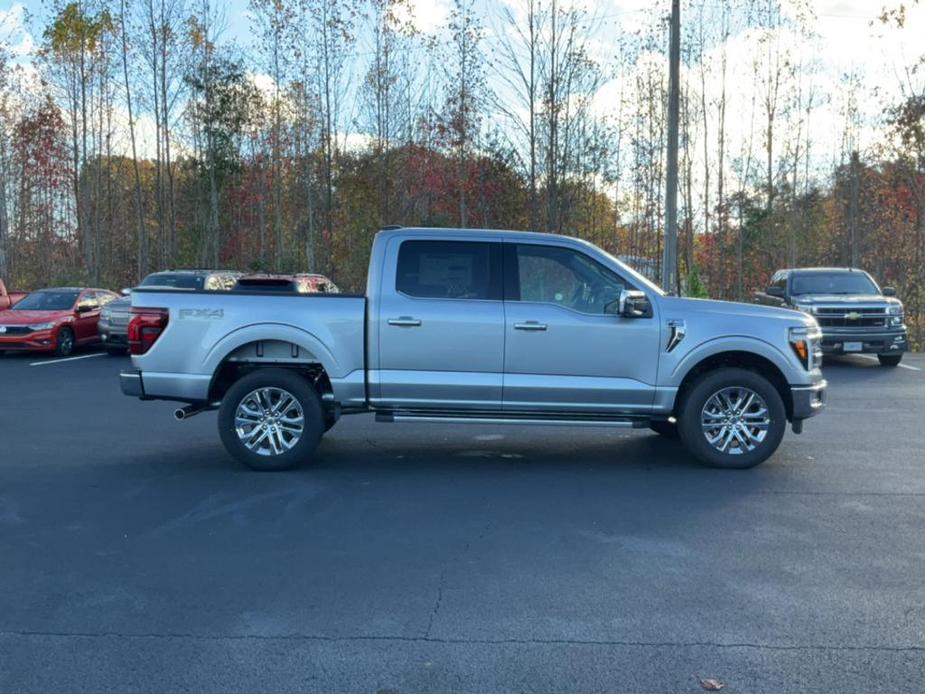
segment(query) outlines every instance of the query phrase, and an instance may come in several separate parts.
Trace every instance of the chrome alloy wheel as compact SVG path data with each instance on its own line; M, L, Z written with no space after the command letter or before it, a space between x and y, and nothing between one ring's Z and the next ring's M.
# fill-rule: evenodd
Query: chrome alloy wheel
M273 387L262 387L251 392L241 399L235 413L235 430L240 440L248 450L259 455L268 456L276 456L287 452L297 445L303 434L305 423L302 406L294 396L284 389Z
M759 394L747 387L726 387L713 394L704 405L701 416L702 431L708 443L719 452L730 455L740 455L755 450L767 437L771 422L769 409L765 401Z

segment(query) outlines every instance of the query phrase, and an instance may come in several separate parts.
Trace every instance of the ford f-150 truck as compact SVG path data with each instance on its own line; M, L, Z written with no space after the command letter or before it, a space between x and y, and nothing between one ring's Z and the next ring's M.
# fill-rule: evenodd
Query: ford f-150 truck
M908 348L907 333L902 304L896 297L895 289L888 287L881 288L868 273L858 269L836 268L782 269L773 275L766 290L755 294L755 303L793 308L814 315L822 331L822 354L876 353L882 366L897 366Z
M137 288L133 291L129 340L134 368L121 373L121 388L127 395L188 403L175 412L178 419L216 408L222 443L235 458L254 469L286 469L310 458L324 432L346 414L374 411L379 421L647 427L667 436L678 435L697 459L717 467L748 468L765 460L778 448L789 420L795 432L824 408L826 383L818 366L820 333L814 317L794 310L672 297L604 251L588 243L568 237L527 232L398 228L379 231L373 243L365 295L190 291Z

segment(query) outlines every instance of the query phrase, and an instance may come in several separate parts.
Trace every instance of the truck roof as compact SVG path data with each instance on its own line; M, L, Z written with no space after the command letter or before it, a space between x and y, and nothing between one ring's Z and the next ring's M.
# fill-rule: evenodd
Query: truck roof
M240 271L224 269L195 269L185 268L183 269L167 269L150 273L151 275L170 274L206 275L211 274L240 274Z
M564 239L567 235L531 231L515 230L506 230L486 228L460 228L438 227L392 227L379 230L378 235L392 235L423 234L430 235L443 233L457 235L484 235L522 238L539 240Z
M821 273L819 272L835 273L866 272L860 268L828 267L810 267L808 268L793 268L784 270L784 272L795 274L802 273Z

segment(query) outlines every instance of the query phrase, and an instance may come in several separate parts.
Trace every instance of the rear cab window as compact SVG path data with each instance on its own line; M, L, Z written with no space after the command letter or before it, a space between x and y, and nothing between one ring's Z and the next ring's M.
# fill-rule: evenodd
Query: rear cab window
M145 287L165 287L181 289L191 289L196 290L203 289L205 278L200 275L177 273L158 273L147 276L143 281L140 286Z
M502 245L494 242L466 241L404 240L399 247L395 290L409 297L439 299L502 300Z

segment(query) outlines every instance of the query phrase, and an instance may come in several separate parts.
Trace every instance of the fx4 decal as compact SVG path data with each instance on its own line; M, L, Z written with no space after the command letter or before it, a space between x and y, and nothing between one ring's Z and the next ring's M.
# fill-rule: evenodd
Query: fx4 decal
M223 309L202 309L187 308L179 310L179 320L221 320L224 315Z

